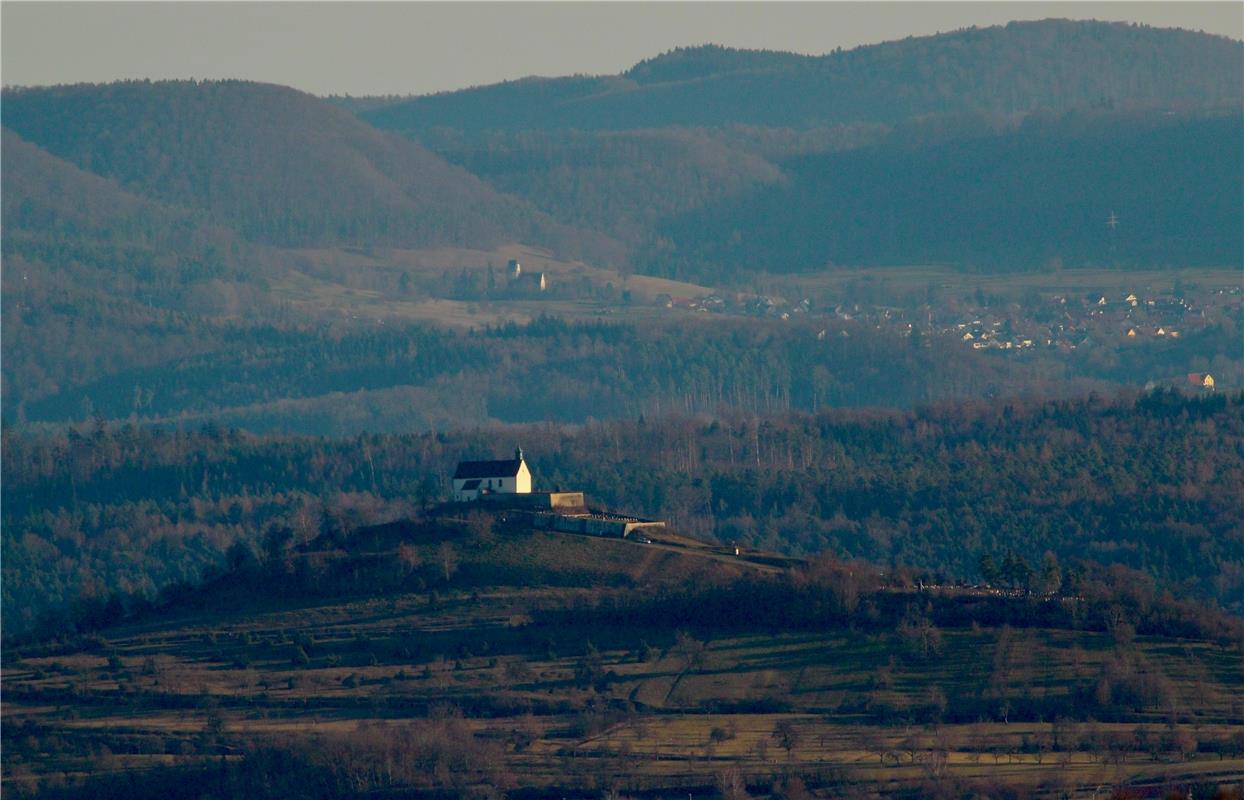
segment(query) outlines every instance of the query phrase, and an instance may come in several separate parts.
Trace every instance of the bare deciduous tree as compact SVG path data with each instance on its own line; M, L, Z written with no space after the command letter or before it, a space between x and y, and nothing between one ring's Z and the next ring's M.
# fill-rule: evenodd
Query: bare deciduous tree
M443 577L446 582L450 581L457 571L459 562L459 558L457 553L451 542L446 541L442 542L437 552L437 558Z

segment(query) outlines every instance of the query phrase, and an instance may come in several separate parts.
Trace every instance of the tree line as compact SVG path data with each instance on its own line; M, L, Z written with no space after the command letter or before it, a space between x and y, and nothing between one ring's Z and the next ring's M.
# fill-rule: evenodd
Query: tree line
M998 401L900 411L837 410L806 414L641 417L569 427L551 424L492 426L449 433L370 435L336 438L252 434L211 425L188 431L98 423L50 435L3 430L3 558L5 625L11 631L36 625L42 616L86 597L106 598L114 590L153 595L170 582L193 579L241 539L256 545L273 522L291 528L304 541L321 533L326 520L351 529L408 515L448 497L448 477L460 459L500 456L521 444L528 455L538 489L584 489L593 505L658 518L691 535L794 554L829 554L974 581L999 569L1002 581L1036 589L1053 578L1043 566L1047 550L1063 564L1078 559L1126 565L1152 576L1159 584L1239 610L1244 602L1244 541L1240 537L1244 399L1240 394L1197 397L1161 392L1068 400Z

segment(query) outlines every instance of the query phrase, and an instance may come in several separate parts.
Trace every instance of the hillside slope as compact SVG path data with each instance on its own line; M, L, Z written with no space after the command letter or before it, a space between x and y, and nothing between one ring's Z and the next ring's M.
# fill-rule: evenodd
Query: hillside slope
M7 128L3 129L3 276L4 398L7 403L26 401L64 388L67 383L89 381L114 370L146 366L199 354L216 336L202 325L192 334L187 311L214 313L231 304L235 312L254 312L265 279L279 263L273 251L244 241L228 227L211 224L204 214L130 193L113 181L82 170L27 141Z
M1244 126L1239 115L1110 114L1085 112L1054 119L1033 116L1019 129L997 133L988 131L926 146L908 146L896 136L875 147L839 153L815 154L781 162L787 181L770 183L750 193L664 220L657 228L662 241L674 243L650 253L652 267L683 265L689 275L763 269L779 272L815 269L830 264L900 264L945 263L976 266L986 271L1041 268L1056 259L1072 266L1151 267L1242 264L1244 242L1238 222L1244 214ZM1119 220L1114 229L1105 224L1113 211Z
M365 111L363 117L380 128L418 131L440 126L470 129L621 129L678 125L714 126L733 123L786 127L811 127L863 120L893 123L921 114L981 112L1005 114L1043 109L1059 111L1101 102L1123 107L1198 107L1240 104L1244 91L1239 66L1244 43L1188 31L1113 23L1046 20L901 40L818 57L709 47L680 49L644 62L619 76L529 79L418 98Z
M257 545L269 527L294 527L301 542L330 529L355 530L445 498L446 479L461 458L493 458L518 443L528 448L537 487L574 487L604 508L669 521L674 531L799 556L826 552L975 581L982 577L981 555L1041 564L1048 552L1064 565L1087 559L1144 570L1163 589L1183 588L1236 613L1244 608L1244 501L1244 395L1221 391L1215 397L1187 398L1165 393L1105 400L955 404L903 413L869 410L693 421L682 417L587 424L570 431L540 423L421 434L353 435L335 439L251 434L191 423L163 429L98 424L87 431L37 436L4 426L1 538L4 628L13 633L100 595L102 588L130 587L153 594L171 581L220 562L235 540ZM420 410L428 395L410 391L403 407ZM273 359L277 393L288 369ZM589 568L605 568L600 554L580 559ZM343 362L358 352L346 343L339 355ZM475 397L469 383L454 397Z
M479 526L475 532L413 521L341 534L338 548L290 548L292 531L273 530L261 555L231 549L232 569L198 588L169 592L161 606L124 619L120 605L103 606L90 634L39 638L5 648L5 794L99 800L258 798L592 796L605 786L662 796L685 792L708 797L726 781L766 797L1079 797L1106 782L1136 790L1159 786L1159 796L1215 796L1214 787L1244 780L1239 619L1163 594L1127 570L1092 570L1040 594L890 582L868 565L823 559L774 574L631 542Z
M83 170L35 145L8 128L3 128L0 147L4 180L2 200L6 247L15 235L21 238L109 240L135 247L150 247L177 251L188 257L204 239L211 239L217 248L226 251L238 247L238 238L232 230L210 227L186 209L160 203L127 191L115 182Z
M232 226L247 238L286 247L332 244L485 245L519 241L556 246L576 237L517 199L501 195L481 181L408 140L384 134L320 99L284 87L235 81L201 82L170 81L85 85L5 91L5 125L32 142L86 170L113 179L128 190L174 204L208 211L214 220Z
M621 241L640 241L658 220L782 179L781 169L758 153L703 130L668 129L625 131L524 131L473 135L462 131L440 129L420 135L422 142L452 162L457 163L502 190L523 197L564 223L605 231Z

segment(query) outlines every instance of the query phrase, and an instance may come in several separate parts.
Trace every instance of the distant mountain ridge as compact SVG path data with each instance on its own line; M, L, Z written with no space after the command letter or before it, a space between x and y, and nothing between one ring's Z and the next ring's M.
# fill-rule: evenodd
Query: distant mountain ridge
M167 204L205 211L213 221L233 228L250 240L281 246L318 246L327 244L484 245L521 241L555 246L575 236L519 199L501 194L471 174L448 163L415 142L378 131L321 99L281 86L239 81L192 82L188 81L136 82L13 90L4 92L4 125L27 140L82 169L114 181L126 190Z
M681 47L642 61L623 73L624 77L642 85L697 79L724 73L785 69L799 66L808 62L811 57L783 51L742 49L710 44L692 47Z
M691 337L680 316L668 327L611 328L638 346L613 350L591 340L597 331L567 333L556 346L538 329L518 342L454 334L417 341L407 324L492 325L510 314L664 315L633 273L691 279L701 286L660 289L673 295L772 293L767 274L870 265L953 265L971 273L1109 266L1122 270L1244 265L1244 128L1240 113L1240 42L1181 31L1054 21L915 39L819 57L708 46L674 50L613 76L531 79L381 106L376 98L321 99L284 87L241 81L130 82L3 91L3 402L16 419L36 423L107 417L173 421L215 418L263 428L349 431L459 425L482 420L578 419L644 413L675 398L751 396L751 410L779 408L779 398L798 403L902 403L979 394L1020 379L1019 369L975 360L967 382L956 367L933 369L887 332L841 340L831 378L807 384L811 351L776 345ZM492 293L484 269L525 253L565 266L539 300ZM1216 352L1237 368L1222 331L1185 338L1160 362L1185 375ZM1061 387L1134 378L1094 365L1072 367ZM389 114L394 131L367 124Z
M1021 128L918 146L888 143L837 153L812 154L781 162L787 179L665 220L657 227L660 247L639 258L653 271L677 265L678 274L744 275L759 270L778 272L808 271L832 265L952 264L994 272L1043 268L1053 263L1131 268L1241 265L1244 254L1244 182L1244 121L1236 114L1171 115L1087 112L1046 119L1032 117ZM1112 212L1121 220L1116 231L1104 223Z
M1173 141L1166 118L1194 121L1204 113L1228 120L1244 111L1244 42L1201 33L1118 23L1046 20L907 39L816 56L708 45L673 49L615 75L532 78L380 104L354 101L360 117L378 127L400 132L568 225L598 230L625 244L634 269L709 282L757 269L784 271L821 268L829 264L970 263L988 270L1028 269L1061 258L1069 265L1116 263L1121 266L1240 262L1231 224L1198 236L1194 219L1228 219L1240 209L1230 185L1239 130L1229 125L1190 122L1175 143L1205 156L1190 162L1158 144ZM1129 230L1134 237L1109 252L1091 228L1106 202L1148 222ZM1044 130L1085 181L1041 167L1040 136L1002 141L1022 125ZM1151 171L1123 152L1114 161L1081 161L1113 139L1126 140L1155 160ZM974 141L1021 160L987 180ZM980 235L967 235L974 218L993 220ZM938 187L920 182L931 170L943 177ZM1031 229L1025 221L1038 218L1051 225ZM1113 174L1111 164L1126 165L1128 175ZM903 224L877 223L896 214ZM943 219L952 206L962 215Z
M419 130L442 126L466 129L624 129L678 125L711 126L731 124L812 127L862 121L894 123L916 115L946 113L1014 113L1045 109L1059 112L1095 103L1122 107L1174 107L1237 106L1244 102L1244 83L1239 66L1244 55L1244 42L1208 34L1119 23L1046 20L900 40L817 56L707 46L679 49L645 61L618 76L533 78L416 98L362 112L362 117L382 129Z

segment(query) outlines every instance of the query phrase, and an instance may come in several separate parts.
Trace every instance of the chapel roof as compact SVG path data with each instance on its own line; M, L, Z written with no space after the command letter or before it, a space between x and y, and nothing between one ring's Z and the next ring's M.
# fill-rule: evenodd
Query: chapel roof
M523 460L519 459L507 459L503 460L479 461L465 461L459 463L452 479L480 479L506 477L515 477L518 473Z

